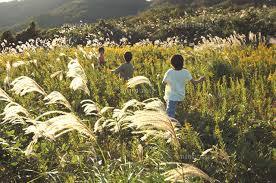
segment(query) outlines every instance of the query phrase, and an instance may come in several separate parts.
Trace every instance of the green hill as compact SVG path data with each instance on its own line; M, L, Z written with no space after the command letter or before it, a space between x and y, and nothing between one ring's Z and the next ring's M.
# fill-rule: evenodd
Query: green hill
M48 12L53 9L61 5L67 1L65 0L46 0L48 1L42 0L25 0L23 1L13 1L4 3L0 3L0 29L5 27L9 27L14 25L16 24L20 24L24 22L28 19L32 17L38 16L42 13Z
M4 3L0 3L0 30L8 30L6 29L20 30L26 24L33 20L38 22L39 26L45 28L58 26L67 23L76 23L81 20L88 23L94 22L98 19L103 19L116 18L124 16L134 15L150 7L161 6L159 5L165 4L180 5L185 8L196 7L223 6L242 5L246 4L253 5L260 4L275 5L275 2L270 0L153 0L149 1L145 0L46 0L22 0L20 1L13 1Z
M153 3L156 4L168 3L173 4L181 4L187 6L206 6L223 5L225 4L230 5L239 5L250 4L255 5L259 4L264 5L262 4L272 5L274 4L275 6L275 2L272 0L152 0Z
M77 44L85 44L88 37L90 40L102 38L110 40L119 43L121 38L127 38L129 42L133 44L142 40L148 39L152 41L158 40L165 41L169 38L177 37L181 41L187 44L201 42L202 36L206 37L211 36L227 37L236 32L236 33L248 35L249 32L260 33L265 36L270 35L274 35L276 31L275 21L276 19L276 9L273 7L233 7L223 8L219 7L207 8L200 8L196 10L192 8L183 8L182 6L174 5L165 5L153 7L140 13L136 16L132 16L124 18L110 20L100 21L96 23L79 26L73 26L69 29L66 27L58 27L48 30L44 36L46 38L53 37L56 35L65 36L71 39Z
M94 22L98 19L102 19L113 18L124 16L133 15L145 9L149 3L145 1L139 0L115 0L117 1L111 0L72 0L72 1L65 3L46 14L41 15L38 17L36 19L40 26L44 27L60 25L66 23L73 23L78 22L81 20L85 22Z
M7 39L11 43L15 43L38 37L47 38L52 38L57 35L64 36L71 40L73 44L86 44L87 39L94 40L92 39L110 40L119 43L122 38L127 38L129 42L134 44L142 40L148 39L151 41L159 40L164 41L168 38L176 37L187 44L200 42L202 37L215 36L226 37L230 36L235 31L236 33L248 35L249 32L260 33L265 36L275 36L276 28L275 24L276 16L276 10L272 2L266 0L262 1L258 1L259 5L255 2L250 0L239 1L239 4L243 3L243 5L234 4L236 0L219 0L191 1L185 0L181 1L177 0L158 0L151 2L136 0L131 1L127 0L73 0L67 1L59 0L57 4L52 0L44 4L46 5L42 8L38 0L36 6L40 7L41 12L48 12L32 17L44 31L21 32L12 38L11 32L7 32L1 38L1 40ZM20 30L25 24L31 22L27 12L24 11L21 19L23 19L16 30ZM22 6L24 5L26 10L32 6L25 5L34 1L35 0L24 0ZM65 30L61 25L67 23L72 24L71 28ZM203 5L198 7L193 7L195 2ZM79 26L80 21L87 23ZM15 5L23 2L12 2ZM9 3L1 3L8 7ZM39 14L37 9L33 14ZM14 23L19 19L13 18ZM128 16L134 14L136 16Z
M24 0L22 1L15 1L4 3L0 3L0 29L6 29L17 26L21 25L31 20L34 20L38 22L40 26L45 27L51 27L59 25L66 23L71 23L78 22L81 20L88 22L93 22L98 19L110 18L124 16L133 15L142 10L146 8L150 3L142 0L115 0L63 0Z

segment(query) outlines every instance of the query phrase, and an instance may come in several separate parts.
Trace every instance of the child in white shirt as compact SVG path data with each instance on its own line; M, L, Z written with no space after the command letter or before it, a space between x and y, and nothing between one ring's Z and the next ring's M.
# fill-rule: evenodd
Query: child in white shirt
M177 104L185 99L185 85L190 81L195 85L204 81L206 77L201 77L200 79L196 80L194 80L191 74L188 70L183 68L184 64L184 58L180 55L174 55L171 59L171 64L174 68L169 69L166 73L163 80L163 83L166 84L165 94L164 98L167 104L167 110L166 110L169 117L174 118L175 118L175 116Z

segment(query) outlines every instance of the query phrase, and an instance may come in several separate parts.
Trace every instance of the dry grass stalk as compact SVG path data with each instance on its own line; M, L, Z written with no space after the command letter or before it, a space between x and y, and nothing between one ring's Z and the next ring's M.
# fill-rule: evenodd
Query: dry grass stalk
M90 95L90 92L86 84L82 78L78 77L77 77L73 79L70 85L70 88L75 91L77 90L81 90L85 92L86 94Z
M31 142L26 150L26 154L30 154L32 149L33 149L34 144L38 141L38 138L43 137L48 138L46 139L54 140L64 134L72 131L76 131L82 134L83 134L93 140L96 138L94 134L78 117L71 113L67 113L56 111L50 111L38 117L35 121L30 121L34 124L30 126L25 129L25 133L28 134L32 133L34 134L33 139L33 141ZM61 113L63 114L56 117L51 118L43 122L38 120L51 114L55 114L56 113Z
M136 133L140 133L144 134L143 140L150 136L155 137L161 137L165 138L168 142L170 142L177 147L179 147L179 143L177 135L178 128L177 127L177 121L173 121L173 119L172 119L165 114L165 112L148 110L142 110L138 111L135 111L133 115L126 117L125 121L126 120L128 120L131 122L128 126L131 128L135 128L138 129L133 132Z
M127 84L128 88L133 88L138 85L143 84L147 84L151 86L152 86L151 82L150 81L147 77L143 76L138 76L133 78L132 78L128 80Z
M96 104L96 103L91 100L84 100L82 101L81 102L83 110L84 108L85 115L89 116L91 115L95 115L95 116L99 115L97 114L99 110Z
M47 95L45 91L32 79L26 76L22 76L14 80L11 84L13 86L12 91L15 91L15 93L21 95L19 96L24 96L25 94L33 92L37 92L43 95Z
M0 88L0 101L2 101L9 102L9 103L13 101L13 100L4 90Z
M52 76L49 77L54 78L58 78L60 81L63 80L64 76L64 71L60 70L62 71L58 71L50 75Z
M2 123L21 124L25 124L25 121L30 118L30 114L29 113L25 108L18 104L14 102L10 102L4 109L3 113L0 114L1 116L5 116L1 119L3 120Z
M42 100L47 101L49 101L45 104L47 105L54 104L60 104L64 106L72 111L72 107L68 100L59 92L55 91L54 91L48 95Z
M74 91L78 90L82 90L83 91L89 95L90 95L90 92L87 86L87 83L88 81L85 73L84 70L80 64L77 59L73 59L69 62L68 66L68 70L67 75L68 78L73 78L73 79L70 85L70 88L74 90Z
M201 170L194 166L189 164L183 164L177 163L177 168L170 170L162 174L166 177L165 181L172 182L187 182L187 179L193 177L198 177L203 179L206 181L210 182L214 182L214 180Z
M156 98L151 98L142 102L145 104L144 109L149 110L164 111L165 111L165 106L164 104L160 99Z

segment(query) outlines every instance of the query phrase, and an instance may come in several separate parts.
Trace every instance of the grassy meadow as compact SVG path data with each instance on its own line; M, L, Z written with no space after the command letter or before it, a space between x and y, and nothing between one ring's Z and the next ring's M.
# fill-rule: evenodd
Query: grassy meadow
M106 56L107 64L105 68L97 68L97 46L70 47L66 45L52 45L47 48L26 47L22 53L8 52L0 54L0 81L1 85L0 98L1 119L0 140L0 181L7 182L176 182L272 182L275 165L275 115L276 99L275 46L268 47L263 44L245 44L239 36L226 39L207 39L194 47L186 47L168 42L155 45L144 42L130 46L126 45L118 46L114 45L106 46ZM191 84L187 84L186 97L177 110L177 122L170 119L165 115L163 98L164 88L162 81L164 74L170 67L170 57L178 52L185 57L185 66L195 78L203 75L207 77L206 82L195 87ZM132 80L133 87L128 87L127 83L110 71L123 63L123 53L130 50L134 57L135 76L145 76Z

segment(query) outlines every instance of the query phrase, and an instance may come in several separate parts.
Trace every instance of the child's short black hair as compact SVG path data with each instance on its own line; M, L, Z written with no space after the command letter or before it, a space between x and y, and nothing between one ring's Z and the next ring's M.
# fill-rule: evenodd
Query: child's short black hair
M176 70L182 70L184 66L184 57L183 59L182 55L176 54L178 55L174 55L171 59L171 64L174 68Z
M124 55L124 57L125 61L129 63L132 59L132 53L130 52L126 52Z
M98 51L100 52L98 53L104 52L105 51L104 47L100 47Z

